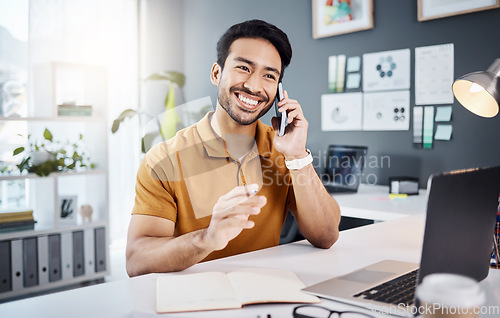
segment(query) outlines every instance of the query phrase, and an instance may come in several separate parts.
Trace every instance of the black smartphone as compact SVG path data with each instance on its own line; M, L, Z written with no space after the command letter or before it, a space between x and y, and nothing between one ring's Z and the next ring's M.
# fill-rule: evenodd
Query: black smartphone
M281 83L280 81L278 84L278 89L275 101L275 109L276 115L278 122L279 136L283 136L285 131L285 128L287 124L287 118L286 113L284 114L278 111L278 107L277 103L283 99L284 98L282 81Z

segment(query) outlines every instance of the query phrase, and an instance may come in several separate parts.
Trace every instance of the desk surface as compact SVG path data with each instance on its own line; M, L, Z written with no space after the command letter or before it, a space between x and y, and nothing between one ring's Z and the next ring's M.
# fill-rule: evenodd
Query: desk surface
M332 195L336 200L341 208L342 215L352 217L381 221L393 220L413 215L424 214L427 207L427 190L419 190L419 195L412 195L405 198L389 199L389 186L360 184L359 188L357 193L336 193Z
M326 250L315 248L306 242L302 241L196 265L180 273L168 274L153 274L28 299L0 304L0 317L49 317L53 318L62 317L103 317L110 318L117 317L140 318L163 316L155 314L155 279L160 275L175 275L213 270L226 272L243 267L285 268L294 271L307 286L335 276L341 275L383 259L392 259L415 262L419 260L424 228L424 214L358 228L341 232L340 240L331 248ZM270 314L274 317L291 317L294 304L274 304L272 305L252 305L239 310L210 311L169 315L168 317L250 317L255 318L259 315L265 317ZM500 305L500 270L491 270L488 278L481 283L487 294L487 305ZM352 307L328 300L322 300L322 304L332 309L343 310Z

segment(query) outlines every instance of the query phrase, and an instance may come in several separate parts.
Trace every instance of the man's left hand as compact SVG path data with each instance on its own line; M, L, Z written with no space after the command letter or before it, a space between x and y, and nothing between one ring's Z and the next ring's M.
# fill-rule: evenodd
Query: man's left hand
M283 115L287 114L288 120L288 124L285 129L285 132L283 136L278 136L279 129L278 128L278 121L276 117L272 117L272 125L275 131L274 144L275 149L283 154L286 160L291 160L307 157L306 147L308 123L304 115L301 107L298 101L289 98L287 91L284 91L284 98L278 104L279 110Z

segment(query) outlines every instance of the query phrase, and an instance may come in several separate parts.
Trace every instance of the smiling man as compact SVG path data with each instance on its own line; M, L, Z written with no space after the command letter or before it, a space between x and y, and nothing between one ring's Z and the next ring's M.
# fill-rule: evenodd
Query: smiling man
M272 119L273 128L264 124L259 120L273 105L284 70L291 61L292 50L287 35L275 26L260 20L252 20L231 26L217 42L217 61L211 69L211 81L217 88L218 96L216 109L194 125L178 132L175 137L152 148L146 155L138 171L135 203L129 228L127 246L127 272L131 276L154 272L165 272L183 270L201 261L209 260L278 245L282 226L288 210L293 214L304 237L317 247L328 248L339 238L340 209L334 199L328 194L313 168L311 154L306 148L308 123L298 102L290 98L285 90L283 99L278 103L279 111L289 119L284 136L278 136L276 118Z

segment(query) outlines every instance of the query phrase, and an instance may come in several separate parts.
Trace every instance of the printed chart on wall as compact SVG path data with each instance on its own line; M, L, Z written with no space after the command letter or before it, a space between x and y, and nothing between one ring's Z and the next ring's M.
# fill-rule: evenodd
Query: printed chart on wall
M381 92L373 93L367 93L364 95L363 114L363 130L409 130L410 112L410 95L408 90L404 90L402 91Z
M321 96L321 127L322 131L346 131L361 130L362 126L362 93L344 93L342 94L326 94Z
M451 88L454 80L454 45L452 44L446 44L422 47L415 48L415 105L421 105L448 104L452 104L454 100Z
M363 88L364 92L388 90L395 90L410 89L410 49L402 49L400 50L387 51L364 54L363 57Z

